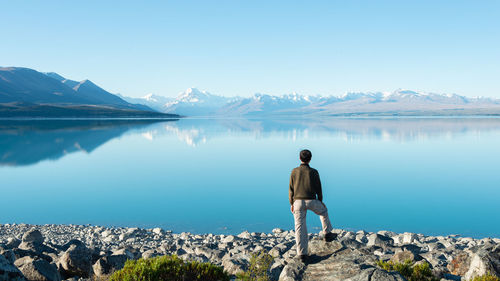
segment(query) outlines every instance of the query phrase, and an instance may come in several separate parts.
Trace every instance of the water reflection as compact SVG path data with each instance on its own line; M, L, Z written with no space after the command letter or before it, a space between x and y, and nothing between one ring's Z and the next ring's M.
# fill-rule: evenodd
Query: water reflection
M370 139L386 141L407 142L438 138L450 139L465 135L479 136L487 132L500 130L500 118L364 118L360 119L340 118L306 119L273 119L269 120L255 119L187 119L162 121L132 120L49 120L27 121L0 121L0 165L18 166L34 164L47 159L56 160L68 154L79 151L90 153L103 144L126 133L138 134L150 141L163 136L175 136L181 141L192 147L204 144L211 139L220 136L229 136L246 135L257 139L277 137L292 141L298 139L328 136L339 137L349 143L364 139Z
M28 120L2 120L0 123L0 165L7 166L21 166L34 164L44 160L56 160L68 154L80 151L90 153L100 146L112 139L116 138L131 130L138 130L146 128L152 124L160 121L150 120ZM162 119L162 123L167 122Z
M196 146L202 144L215 137L224 135L250 134L256 139L274 137L280 137L293 141L300 138L331 136L337 136L349 143L363 139L369 139L400 142L406 142L440 138L451 139L468 134L478 136L487 132L500 130L500 118L378 118L374 119L327 118L323 119L304 119L300 120L282 119L261 120L235 119L185 119L175 123L163 124L157 124L144 136L151 140L157 137L171 133L190 146Z

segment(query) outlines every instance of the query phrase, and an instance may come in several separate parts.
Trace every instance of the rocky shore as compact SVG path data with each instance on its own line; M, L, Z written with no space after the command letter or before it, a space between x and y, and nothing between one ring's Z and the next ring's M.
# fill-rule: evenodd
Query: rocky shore
M427 261L431 266L433 273L442 280L470 280L474 277L487 273L500 274L500 239L494 238L474 239L455 236L426 236L421 234L380 231L376 233L362 231L354 232L338 229L334 231L339 235L334 242L325 242L316 234L310 234L309 250L312 257L305 264L296 259L294 232L275 229L270 233L243 232L237 235L227 235L175 233L158 228L151 229L106 227L85 225L43 225L5 224L0 226L0 280L104 280L114 271L122 268L126 260L176 254L184 259L210 262L222 266L230 275L246 269L252 254L264 250L275 258L271 268L271 280L350 280L355 281L406 280L397 273L384 271L375 265L378 260L401 262L410 259L418 263Z

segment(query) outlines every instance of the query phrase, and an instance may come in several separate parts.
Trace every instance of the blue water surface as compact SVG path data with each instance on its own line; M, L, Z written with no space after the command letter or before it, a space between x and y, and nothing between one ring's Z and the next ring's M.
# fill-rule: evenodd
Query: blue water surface
M162 121L130 120L48 120L0 121L0 223L61 224L87 224L117 226L162 227L177 232L212 233L238 233L244 230L268 232L274 228L293 229L293 218L289 209L288 194L289 172L298 165L298 152L305 147L313 152L311 166L319 170L323 186L324 196L334 227L352 230L414 232L432 235L458 234L475 237L500 237L500 203L500 118L324 118L320 119L253 119L186 119ZM320 224L318 217L311 212L308 216L309 232L318 231Z

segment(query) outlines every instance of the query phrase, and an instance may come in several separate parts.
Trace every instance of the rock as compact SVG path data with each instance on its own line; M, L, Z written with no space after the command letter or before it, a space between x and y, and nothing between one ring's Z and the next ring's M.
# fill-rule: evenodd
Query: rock
M155 228L151 231L154 233L158 235L162 235L163 234L163 230L160 228Z
M113 255L109 256L105 256L97 260L95 264L92 266L94 273L97 277L106 277L116 270L119 270L123 268L125 263L127 259L127 255Z
M286 265L285 265L279 276L279 281L291 281L300 280L300 279L305 268L304 264L295 260L293 260Z
M22 238L22 242L27 243L31 243L35 245L39 245L43 244L44 240L44 238L40 231L36 229L32 229L24 234Z
M283 233L285 231L279 228L274 228L272 231L272 233L277 234Z
M464 275L465 280L472 280L474 277L483 275L487 273L491 273L500 276L500 245L497 245L493 248L483 248L476 252L477 253L472 254L468 271Z
M358 274L350 278L346 279L346 281L406 281L399 273L395 272L388 272L384 270L376 268L370 268L363 270Z
M144 259L146 259L158 256L160 255L154 250L152 249L148 250L143 252L141 257Z
M60 281L61 277L59 273L55 264L50 263L45 260L37 258L34 259L28 256L22 258L15 261L15 264L18 268L23 274L27 280L40 281Z
M102 232L101 235L104 239L105 238L113 234L111 230L106 230Z
M129 259L131 260L135 258L135 256L129 249L123 248L115 251L113 251L112 255L124 255Z
M273 256L275 258L281 256L287 251L290 249L293 243L294 242L288 242L284 243L281 243L272 248L269 252L269 255Z
M394 242L392 238L378 234L371 234L368 238L367 246L376 246L380 247L385 248L389 246L392 246Z
M270 267L269 271L270 279L273 280L278 280L281 273L285 265L285 263L283 259L276 258L273 263Z
M247 231L245 231L236 236L239 238L246 239L250 239L252 238L251 234Z
M68 278L76 276L87 278L91 276L92 272L92 252L84 245L80 245L74 244L69 247L59 259L57 264L61 272L63 278Z
M417 239L417 235L413 233L409 233L407 232L403 234L403 239L402 243L406 244L410 244L411 243Z
M234 275L235 275L241 272L244 272L247 268L246 263L241 260L231 259L227 258L229 259L223 259L222 264L222 266L229 274Z
M461 253L452 260L447 266L447 268L451 274L455 275L464 276L467 272L469 269L471 259L467 253Z
M0 281L19 281L26 280L20 270L6 259L3 255L0 255Z
M378 231L377 234L391 238L397 235L397 233L391 231L387 231L383 230L382 231Z
M227 236L221 240L221 242L226 243L234 242L235 240L235 236L231 235L229 235Z
M21 240L11 237L10 236L7 240L7 244L6 242L5 246L10 249L16 248L21 244Z
M406 260L417 261L422 260L422 257L421 257L417 255L417 256L413 253L409 251L401 251L403 252L399 252L393 255L390 260L396 263L402 263L406 261Z
M11 250L4 250L0 248L0 255L3 255L10 263L14 264L14 263L16 259L15 253Z

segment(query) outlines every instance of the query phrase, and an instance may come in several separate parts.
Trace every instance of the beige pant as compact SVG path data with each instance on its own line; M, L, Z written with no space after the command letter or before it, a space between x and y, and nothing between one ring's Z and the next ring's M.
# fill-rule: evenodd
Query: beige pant
M322 225L322 231L323 235L327 233L332 231L332 226L328 216L328 211L324 203L316 199L312 200L299 200L294 200L294 209L295 231L297 250L298 255L308 255L308 235L306 222L306 218L307 210L311 210L316 214L320 216L320 218Z

